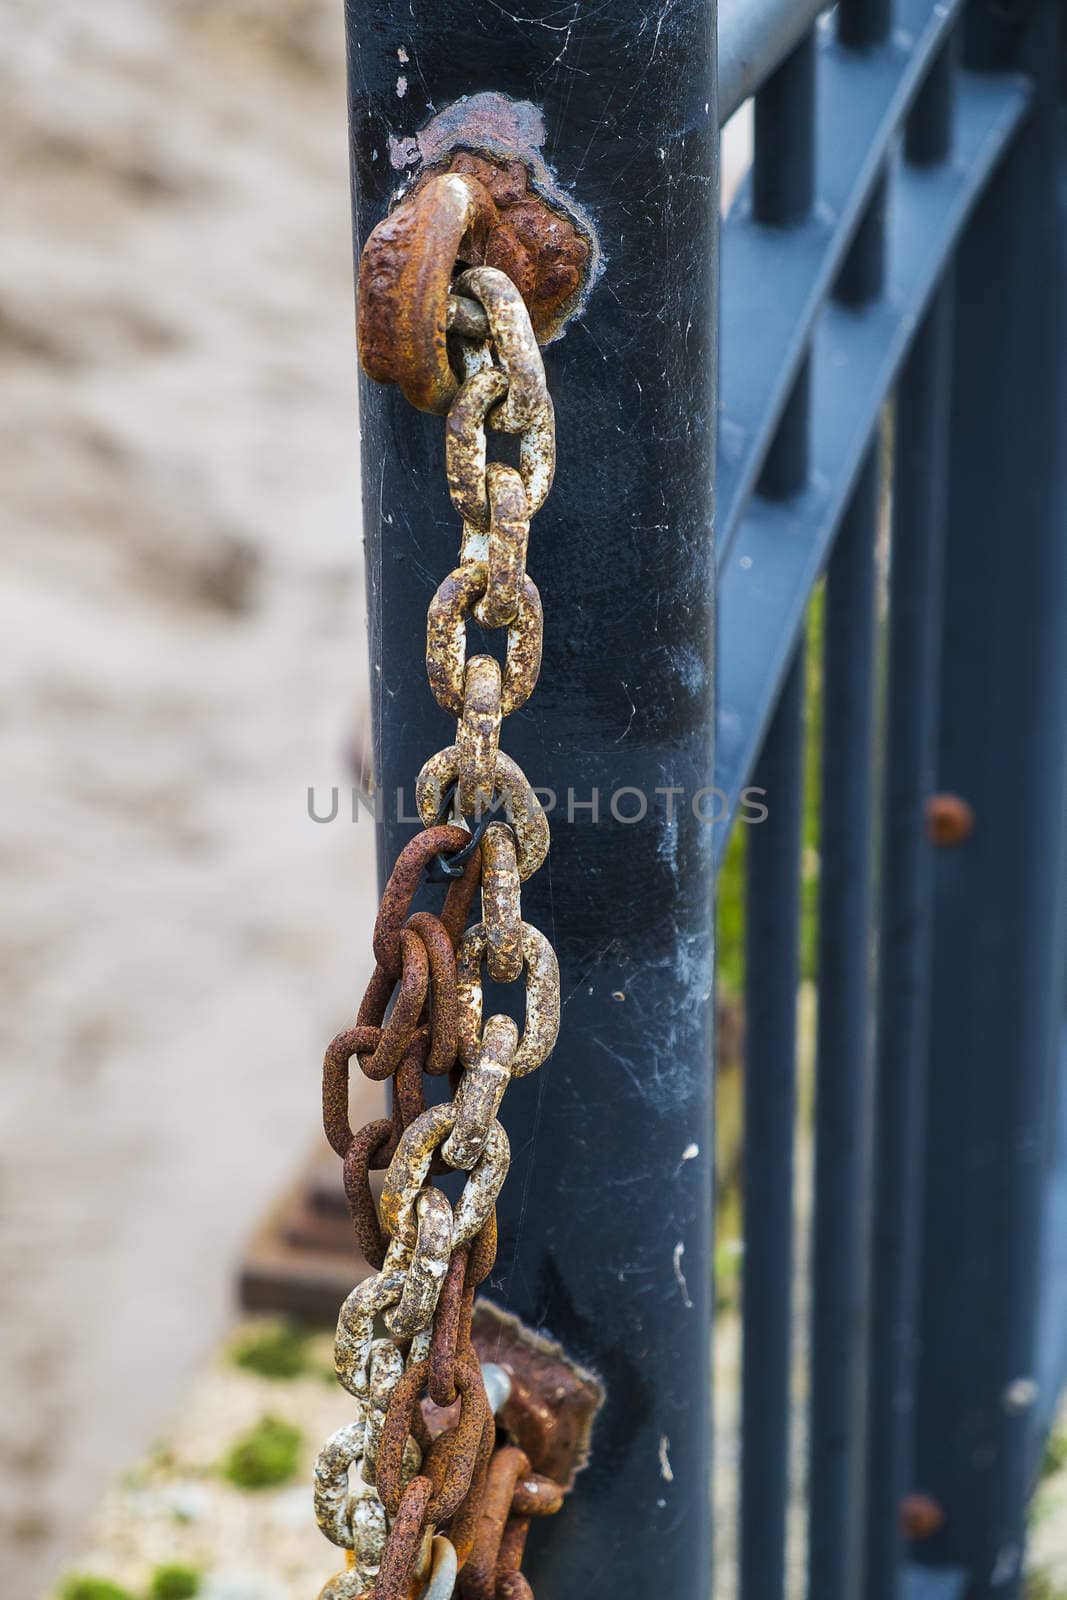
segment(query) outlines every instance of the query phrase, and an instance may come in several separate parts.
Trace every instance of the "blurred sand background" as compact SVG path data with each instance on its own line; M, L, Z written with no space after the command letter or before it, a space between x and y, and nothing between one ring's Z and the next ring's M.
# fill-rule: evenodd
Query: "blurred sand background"
M0 1556L5 1600L35 1600L66 1558L109 1477L150 1443L231 1315L232 1269L248 1230L315 1138L322 1043L348 1018L367 976L372 834L367 824L318 826L307 820L306 786L351 783L350 754L364 724L365 642L359 547L356 399L341 6L334 0L0 0L0 148L5 224L0 267L3 529L0 629L3 638L0 1009L5 1089L0 1105Z

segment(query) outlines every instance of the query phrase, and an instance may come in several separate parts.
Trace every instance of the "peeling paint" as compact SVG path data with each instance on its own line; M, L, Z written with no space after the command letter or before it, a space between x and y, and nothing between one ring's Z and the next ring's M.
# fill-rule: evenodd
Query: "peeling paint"
M1022 1552L1017 1544L1012 1543L1002 1547L998 1552L994 1568L990 1578L990 1587L996 1588L1011 1583L1019 1572Z
M1002 1403L1004 1410L1010 1414L1017 1414L1027 1410L1036 1402L1039 1394L1039 1386L1033 1377L1021 1376L1007 1383L1002 1394Z
M674 1246L673 1257L673 1271L681 1293L684 1306L688 1309L692 1309L693 1303L689 1294L686 1277L682 1268L681 1262L685 1249L684 1242L680 1241Z

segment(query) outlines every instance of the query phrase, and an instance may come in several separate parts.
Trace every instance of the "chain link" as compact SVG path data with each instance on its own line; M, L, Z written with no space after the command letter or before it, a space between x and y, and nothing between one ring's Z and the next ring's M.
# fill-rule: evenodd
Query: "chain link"
M518 1568L528 1517L558 1509L563 1493L512 1446L496 1447L496 1430L470 1333L474 1295L496 1256L495 1202L510 1165L510 1148L498 1115L509 1081L540 1066L555 1044L560 1012L558 964L545 936L522 919L521 884L542 865L549 847L548 818L525 774L499 747L502 720L525 703L539 678L542 642L541 596L525 570L530 522L551 487L555 461L554 419L541 355L522 296L507 276L486 266L443 275L440 251L454 261L469 230L484 226L487 210L475 179L450 177L422 188L379 227L377 264L387 237L404 241L406 266L394 276L361 272L360 286L390 338L360 341L366 367L426 409L445 410L446 471L451 498L463 521L459 566L443 580L428 609L426 663L432 694L458 720L455 743L430 758L418 776L416 796L425 831L402 850L384 891L372 939L376 966L353 1025L336 1036L323 1059L323 1116L327 1138L344 1161L345 1185L360 1245L374 1273L351 1291L339 1314L335 1344L336 1376L357 1404L355 1418L328 1441L315 1464L315 1512L325 1537L349 1552L347 1569L328 1583L320 1600L449 1600L457 1579L464 1600L529 1594ZM352 1058L367 1078L392 1081L392 1115L353 1132L347 1109ZM439 912L409 912L413 895L430 863L473 847ZM482 962L496 982L525 981L525 1028L501 1013L482 1021ZM506 629L503 671L491 655L467 656L466 625L471 614L485 629ZM409 229L426 229L439 251L422 291L410 263ZM487 429L518 435L518 468L487 460ZM426 1107L422 1075L453 1074L454 1099ZM431 1177L450 1168L467 1176L454 1207ZM422 328L423 348L402 361L389 340ZM465 376L458 382L443 352L448 335L467 341L453 351ZM441 822L442 798L453 793L459 822ZM480 886L482 920L467 928L472 901ZM482 830L469 830L500 806L504 814ZM376 1205L369 1175L385 1169Z
M459 717L464 709L466 654L466 623L477 602L488 592L488 563L477 561L453 570L440 586L430 605L427 624L427 670L433 694L441 708ZM518 602L513 620L507 626L505 658L500 694L500 714L505 717L521 707L529 697L539 676L543 634L541 601L537 588L527 576L518 585Z
M520 976L523 966L522 941L521 890L515 837L511 829L494 823L487 828L482 842L482 906L486 938L486 956L489 973L496 982L512 983Z
M542 805L524 773L506 753L498 749L495 760L494 797L503 803L507 821L516 841L518 874L521 881L528 879L544 863L549 847L549 825ZM438 752L425 763L416 781L416 804L421 820L428 825L439 814L442 798L458 780L460 763L459 746L453 745Z

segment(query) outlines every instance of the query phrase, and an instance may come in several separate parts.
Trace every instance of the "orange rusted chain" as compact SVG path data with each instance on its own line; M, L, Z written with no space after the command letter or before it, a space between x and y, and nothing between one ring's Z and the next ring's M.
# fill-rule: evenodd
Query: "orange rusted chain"
M470 1246L462 1246L453 1253L442 1287L437 1306L428 1358L427 1387L431 1400L440 1407L450 1407L457 1399L454 1371L459 1343L460 1321L467 1276Z
M400 936L413 897L421 882L425 869L438 853L459 852L468 840L464 828L445 825L428 825L423 832L410 840L397 859L383 893L372 940L375 959L394 981L400 977L402 966ZM480 871L480 858L476 855L470 859L462 878L450 887L440 918L454 943L465 927Z
M494 1600L501 1543L511 1511L516 1487L520 1480L530 1472L530 1462L524 1451L515 1446L505 1446L496 1451L491 1462L482 1499L481 1512L471 1552L461 1571L460 1592L464 1600Z
M407 1600L413 1568L417 1560L426 1522L426 1510L434 1488L428 1478L420 1475L412 1478L404 1490L387 1539L373 1586L374 1600Z
M540 1066L555 1043L560 1011L558 965L546 938L522 918L521 885L544 861L550 844L547 817L527 777L499 746L503 720L526 702L538 681L542 643L541 597L525 569L530 521L551 487L555 461L553 412L537 342L521 292L483 257L498 209L473 176L453 173L424 182L370 237L361 268L360 348L370 375L394 382L422 409L446 410L446 464L450 493L464 521L459 566L443 580L428 610L426 666L432 692L457 719L456 742L430 758L417 778L416 799L424 830L403 848L385 885L372 939L376 965L352 1026L335 1036L323 1060L323 1118L328 1140L344 1161L344 1180L358 1240L375 1274L352 1290L339 1314L335 1348L336 1375L356 1404L356 1418L328 1442L316 1466L316 1515L326 1536L349 1551L350 1566L323 1591L333 1600L448 1600L458 1571L463 1595L483 1600L525 1584L518 1572L528 1519L558 1510L564 1492L513 1445L496 1446L496 1429L471 1334L474 1299L496 1256L495 1202L510 1165L510 1147L498 1114L510 1080ZM392 1084L392 1114L354 1133L348 1114L352 1057L366 1077ZM482 962L495 981L524 984L524 1028L502 1013L482 1018ZM503 669L489 654L467 656L466 627L471 614L483 626L506 629ZM493 430L518 435L518 468L486 459ZM411 911L414 895L425 877L450 884L438 909ZM450 1077L453 1100L426 1106L423 1075ZM432 1179L451 1168L466 1178L453 1203ZM509 1390L509 1374L489 1366L497 1404ZM482 921L467 926L479 886ZM385 1169L377 1202L369 1174ZM464 377L451 369L450 334ZM485 824L502 802L506 820Z
M495 205L480 182L458 174L444 174L429 181L374 229L365 245L360 264L358 284L358 335L360 360L368 374L379 382L398 384L408 401L422 411L446 412L458 386L447 351L448 301L454 266L465 241L477 252L498 216Z

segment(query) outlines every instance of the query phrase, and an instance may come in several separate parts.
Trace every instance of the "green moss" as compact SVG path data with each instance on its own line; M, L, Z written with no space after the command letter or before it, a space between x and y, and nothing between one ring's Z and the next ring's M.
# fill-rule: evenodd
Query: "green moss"
M295 1474L302 1442L301 1430L280 1419L269 1415L264 1417L232 1444L223 1464L223 1475L238 1487L253 1490L270 1487L288 1481Z
M741 1274L742 1254L736 1241L727 1241L716 1245L714 1255L714 1277L716 1309L721 1312L740 1310Z
M1037 1571L1028 1575L1025 1581L1025 1600L1067 1600L1067 1589L1055 1583L1047 1573Z
M150 1580L148 1600L190 1600L198 1594L200 1587L200 1574L194 1569L176 1563L157 1567Z
M823 716L823 667L825 592L824 582L820 581L813 592L808 611L805 680L801 886L800 973L802 980L815 981L817 974L819 856L821 805L821 759Z
M61 1600L135 1600L129 1591L109 1580L91 1575L72 1574L64 1582L60 1591Z
M746 824L737 824L732 832L717 882L717 976L721 995L726 999L741 996L744 980L744 939L745 935L744 898Z
M1047 1440L1041 1467L1041 1477L1046 1478L1055 1474L1067 1467L1067 1429L1060 1429L1050 1434Z
M231 1348L230 1355L235 1366L271 1380L290 1380L302 1375L309 1370L308 1339L307 1331L292 1323L278 1321L251 1330L237 1339Z
M177 1463L176 1457L172 1446L167 1440L159 1440L152 1446L148 1456L147 1466L150 1472L156 1472L165 1473L173 1470Z

